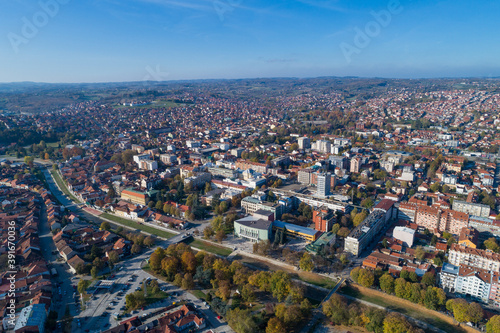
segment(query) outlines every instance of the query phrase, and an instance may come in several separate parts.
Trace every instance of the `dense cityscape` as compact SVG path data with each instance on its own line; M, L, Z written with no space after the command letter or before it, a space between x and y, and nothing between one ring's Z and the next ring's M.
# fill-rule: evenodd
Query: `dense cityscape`
M500 163L499 79L432 79L410 80L323 77L312 79L265 79L57 85L0 84L0 218L2 237L0 252L2 329L9 332L235 332L239 333L266 332L500 332Z

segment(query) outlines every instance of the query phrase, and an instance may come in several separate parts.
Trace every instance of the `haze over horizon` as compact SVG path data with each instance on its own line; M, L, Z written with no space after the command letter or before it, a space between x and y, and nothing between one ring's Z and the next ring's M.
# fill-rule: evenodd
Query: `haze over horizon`
M154 81L286 77L352 76L389 78L500 77L500 44L494 43L500 24L495 16L499 12L500 3L493 1L474 3L447 0L436 3L429 1L347 1L299 0L295 1L197 0L127 0L121 1L107 0L82 3L69 0L42 0L38 2L20 0L1 4L0 8L5 15L0 25L3 37L0 42L1 82L37 82L58 83Z

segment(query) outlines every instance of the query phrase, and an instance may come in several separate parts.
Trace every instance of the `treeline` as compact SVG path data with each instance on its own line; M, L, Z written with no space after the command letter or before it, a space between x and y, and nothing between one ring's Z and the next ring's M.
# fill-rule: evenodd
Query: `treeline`
M350 304L346 302L345 298L335 293L328 301L324 302L322 308L323 312L330 320L334 325L340 325L364 327L370 332L381 333L423 333L424 331L413 326L406 318L399 314L393 312L389 313L384 310L366 306L354 302Z
M477 324L483 319L484 315L481 305L477 303L469 303L462 299L447 299L445 291L441 288L435 286L436 282L434 274L430 272L425 273L420 279L415 272L401 271L399 278L394 278L391 274L357 267L351 271L351 276L354 281L367 288L376 287L387 293L423 306L430 310L441 311L446 310L453 314L454 318L459 322L471 322Z

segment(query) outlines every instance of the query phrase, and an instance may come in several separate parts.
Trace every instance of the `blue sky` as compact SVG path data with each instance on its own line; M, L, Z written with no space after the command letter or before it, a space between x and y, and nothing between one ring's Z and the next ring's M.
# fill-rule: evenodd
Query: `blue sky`
M450 0L439 1L409 0L361 1L357 0L87 0L11 0L0 3L0 82L28 81L45 82L97 82L221 78L348 76L416 78L425 77L500 76L500 19L500 2L491 0L476 1ZM384 21L377 21L373 13L385 13Z

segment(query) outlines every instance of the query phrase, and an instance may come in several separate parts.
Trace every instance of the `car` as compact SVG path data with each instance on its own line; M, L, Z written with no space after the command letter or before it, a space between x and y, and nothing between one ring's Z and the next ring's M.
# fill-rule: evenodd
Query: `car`
M219 320L223 319L222 318L219 314L216 318Z

